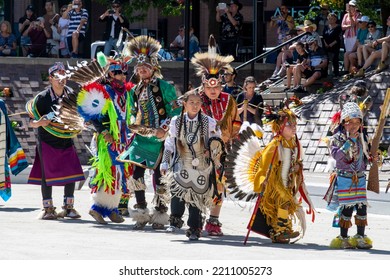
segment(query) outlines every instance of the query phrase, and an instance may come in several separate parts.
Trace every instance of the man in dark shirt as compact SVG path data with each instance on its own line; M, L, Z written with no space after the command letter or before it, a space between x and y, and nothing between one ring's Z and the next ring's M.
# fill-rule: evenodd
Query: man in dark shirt
M225 84L223 86L222 92L224 92L228 93L234 97L236 99L238 95L242 90L242 88L237 84L236 84L235 80L237 76L237 72L235 68L234 68L229 65L225 71L224 74L224 80Z
M63 137L64 133L61 133L60 125L53 120L53 107L59 103L59 99L74 94L71 88L67 87L65 79L59 79L56 74L65 75L65 66L61 63L57 62L54 66L50 67L48 72L49 76L50 87L41 92L32 100L27 105L30 116L30 126L38 129L38 141L34 163L28 181L29 184L41 185L41 190L44 208L40 216L41 219L48 220L58 219L58 217L75 219L80 218L79 213L73 208L74 202L74 198L75 182L84 180L84 174L72 139L68 137ZM53 205L52 190L52 185L64 186L63 211L57 214Z
M113 0L111 4L111 9L109 9L99 17L99 21L106 22L106 26L105 31L103 37L104 42L105 40L104 53L107 56L109 56L112 49L116 50L117 52L122 51L123 45L118 47L116 46L122 27L129 28L129 23L127 19L121 12L122 6L121 1L117 0ZM125 37L122 38L125 40Z
M242 4L237 0L233 0L227 5L229 6L222 9L217 5L216 12L216 21L222 23L219 47L222 55L232 55L237 59L237 48L239 37L239 33L242 27L243 17L241 13L239 12L242 8Z

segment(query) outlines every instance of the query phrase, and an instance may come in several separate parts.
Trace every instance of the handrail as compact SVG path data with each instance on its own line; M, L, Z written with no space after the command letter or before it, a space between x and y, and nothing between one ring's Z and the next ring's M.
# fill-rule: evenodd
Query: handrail
M310 35L312 33L308 32L306 32L304 33L294 37L279 45L274 48L263 53L254 58L251 59L240 65L236 67L236 70L238 70L263 58L276 51L280 49L286 45L290 44L290 43L295 41L306 35Z

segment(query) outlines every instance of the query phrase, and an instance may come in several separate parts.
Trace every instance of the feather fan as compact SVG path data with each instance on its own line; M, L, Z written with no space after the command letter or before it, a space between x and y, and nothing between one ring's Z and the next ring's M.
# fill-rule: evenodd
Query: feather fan
M254 187L253 185L255 176L259 167L259 160L261 156L261 151L265 148L262 140L257 137L258 133L255 133L251 126L247 126L246 128L242 129L237 139L235 139L232 146L226 157L225 166L225 174L228 187L230 191L230 195L237 199L249 201L257 198L258 194L253 191Z

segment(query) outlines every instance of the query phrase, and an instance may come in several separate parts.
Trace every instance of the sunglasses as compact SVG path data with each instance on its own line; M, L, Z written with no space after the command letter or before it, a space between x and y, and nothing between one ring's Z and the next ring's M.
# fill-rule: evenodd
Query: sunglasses
M180 29L177 31L181 32L185 30L184 29Z
M119 8L121 6L119 5L112 5L112 8Z
M369 26L367 27L369 28L375 28L375 26L371 25Z
M125 75L128 73L121 71L123 70L115 70L111 72L115 75L123 75L121 74Z

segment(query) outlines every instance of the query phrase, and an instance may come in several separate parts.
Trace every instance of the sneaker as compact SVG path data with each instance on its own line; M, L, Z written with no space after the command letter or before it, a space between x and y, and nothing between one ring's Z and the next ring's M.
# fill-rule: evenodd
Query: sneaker
M356 248L361 249L371 249L372 247L372 241L365 235L366 236L362 236L357 234L352 238L351 243L355 244Z
M44 208L43 210L44 212L42 216L42 220L56 220L57 218L57 214L55 210L55 207L50 207L48 208Z
M380 62L377 67L375 71L375 73L379 73L388 68L388 65L384 64L386 63Z
M63 209L60 213L58 213L57 217L60 218L66 218L77 219L81 218L81 215L73 208L70 209L64 208Z
M287 87L282 91L286 92L290 92L291 88L289 87Z
M78 58L78 54L77 54L73 52L71 54L71 58Z
M114 211L107 217L113 222L116 223L123 223L124 221L123 217L118 213Z
M99 224L107 224L107 223L104 219L102 215L96 211L92 209L91 210L90 208L89 213Z
M208 233L209 236L223 236L223 233L221 229L222 224L220 223L218 219L213 219L211 218L206 221L205 229Z
M365 70L364 68L360 68L354 75L354 77L360 77L364 78L365 76Z
M167 230L166 228L166 233L174 233L180 229L174 226L168 226Z
M282 78L278 75L274 76L273 76L268 79L272 81L273 81L273 82L278 80Z

